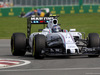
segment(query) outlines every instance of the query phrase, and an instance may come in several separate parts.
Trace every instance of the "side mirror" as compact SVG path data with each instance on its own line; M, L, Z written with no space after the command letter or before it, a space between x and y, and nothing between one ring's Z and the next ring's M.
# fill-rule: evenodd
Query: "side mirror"
M60 26L62 24L57 24Z
M75 30L77 29L71 29L68 31L73 32L77 31Z
M44 29L39 29L38 32L40 32Z

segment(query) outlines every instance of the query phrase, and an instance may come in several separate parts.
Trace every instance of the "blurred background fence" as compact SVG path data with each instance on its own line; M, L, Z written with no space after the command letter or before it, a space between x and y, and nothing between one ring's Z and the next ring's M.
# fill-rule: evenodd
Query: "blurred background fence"
M89 4L93 5L97 5L100 4L100 0L4 0L0 0L0 2L4 2L5 4L5 2L9 4L11 7L13 3L14 6L50 6L55 5L53 6L64 5L68 6L71 5L78 5L79 3L79 1L82 1L83 3L83 5L91 5Z
M49 8L52 14L61 14L72 13L70 14L77 13L100 13L100 0L0 0L0 7L1 5L0 12L0 16L16 16L20 14L21 12L25 12L26 13L30 11L34 10L35 7L42 8L47 7L45 8Z
M54 6L61 5L78 5L79 4L79 0L14 0L13 2L15 6L49 6L56 5Z

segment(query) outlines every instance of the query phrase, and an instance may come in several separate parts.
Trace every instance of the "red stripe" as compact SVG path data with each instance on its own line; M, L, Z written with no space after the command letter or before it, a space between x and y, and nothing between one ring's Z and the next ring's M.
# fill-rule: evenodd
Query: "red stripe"
M16 62L21 62L19 61L8 60L0 60L1 61L5 61Z
M74 41L74 40L71 34L69 33L73 41Z
M63 36L64 42L65 44L65 39L63 35L61 33L62 38Z
M40 21L40 23L43 23L45 21Z
M49 32L50 34L50 29Z
M4 62L0 62L0 64L9 65L17 65L14 63L10 63Z
M66 32L66 30L63 31Z

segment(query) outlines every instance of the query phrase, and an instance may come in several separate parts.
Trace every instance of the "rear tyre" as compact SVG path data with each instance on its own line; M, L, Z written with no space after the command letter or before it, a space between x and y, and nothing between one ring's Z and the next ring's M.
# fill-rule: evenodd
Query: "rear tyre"
M26 37L24 33L13 33L12 37L11 38L11 51L12 55L17 56L24 56L26 52Z
M47 14L46 12L45 17L49 17L50 16L50 12L48 13Z
M33 49L32 47L33 51L32 49L32 55L33 55L35 59L43 59L45 56L45 45L46 47L45 43L46 39L44 35L37 34L37 36L36 34L34 38L33 39Z
M99 35L96 33L89 33L88 38L88 48L99 47L100 43L99 39ZM99 57L99 53L95 55L88 55L88 57Z

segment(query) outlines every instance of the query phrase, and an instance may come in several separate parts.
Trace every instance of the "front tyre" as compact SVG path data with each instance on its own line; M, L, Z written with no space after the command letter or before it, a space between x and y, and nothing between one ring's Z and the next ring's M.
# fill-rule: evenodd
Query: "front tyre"
M89 33L88 38L88 48L99 47L100 43L99 36L97 33ZM89 57L99 57L99 52L98 54L90 55L87 56Z
M26 37L24 33L13 33L12 37L11 38L11 51L12 55L17 56L24 56L26 52Z
M35 59L43 59L45 56L45 45L46 39L44 35L38 34L34 36L33 41L32 54L33 55Z

